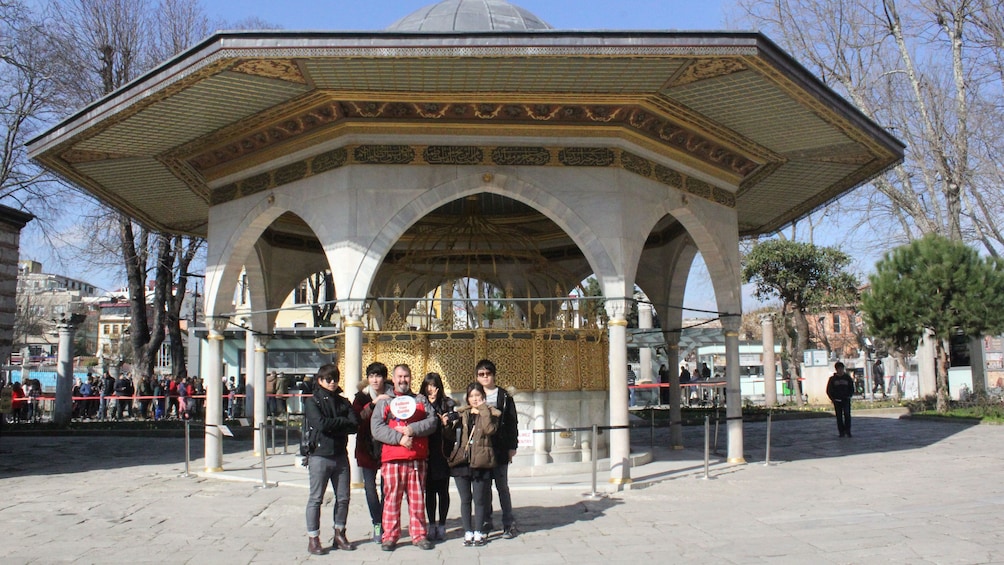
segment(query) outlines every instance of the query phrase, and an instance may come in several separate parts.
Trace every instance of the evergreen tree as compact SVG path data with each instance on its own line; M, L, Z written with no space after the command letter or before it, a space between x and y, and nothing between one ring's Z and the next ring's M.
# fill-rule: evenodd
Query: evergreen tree
M856 300L858 282L855 276L846 270L852 258L838 249L787 240L776 239L757 244L746 256L743 271L744 283L752 282L756 284L755 296L760 300L776 298L781 300L781 316L784 324L782 335L787 358L797 376L802 353L809 344L809 329L806 313L829 304L845 304ZM801 397L796 394L797 402L801 404Z
M862 296L862 307L873 334L898 346L915 346L926 331L933 333L937 356L937 409L942 412L947 411L949 398L948 367L948 340L957 332L972 336L1004 332L1004 261L994 257L981 258L977 252L962 242L931 234L887 253L876 266L876 271L870 278L871 288Z

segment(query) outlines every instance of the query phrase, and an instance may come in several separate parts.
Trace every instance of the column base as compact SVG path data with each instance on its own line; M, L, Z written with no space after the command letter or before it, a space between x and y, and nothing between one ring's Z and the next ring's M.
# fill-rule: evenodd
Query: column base
M631 484L633 482L631 478L610 478L609 483L614 485L618 485L618 486Z
M222 472L225 470L221 467L206 467L204 472L211 473Z
M746 462L745 458L743 457L737 457L733 458L728 458L727 462L731 464L745 464Z
M681 445L675 445L671 448L674 450L683 450L685 446Z
M364 483L358 482L354 482L350 483L350 488L353 489L363 489L365 485Z

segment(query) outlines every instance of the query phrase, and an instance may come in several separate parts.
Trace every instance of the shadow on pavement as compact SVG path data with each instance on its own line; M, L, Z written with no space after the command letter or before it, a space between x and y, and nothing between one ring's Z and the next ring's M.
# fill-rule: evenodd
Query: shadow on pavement
M913 450L936 444L978 423L968 421L937 421L870 415L862 410L852 415L852 438L842 438L838 436L834 417L774 421L771 425L770 461L821 459L858 454ZM766 460L767 422L745 422L743 428L743 448L747 462ZM703 460L704 426L685 426L683 430L684 448L692 454L696 449ZM723 461L727 451L727 431L724 421L719 427L717 447L714 442L714 422L710 430L712 450L710 460L712 464ZM656 458L662 458L668 451L669 428L656 428L654 441ZM632 430L632 447L634 451L647 450L651 444L649 428Z
M161 465L177 463L179 470L184 470L184 438L146 437L124 437L101 435L24 435L0 437L0 478L31 475L39 476L107 470L148 465ZM192 461L202 458L204 453L203 437L193 429L190 445ZM251 448L251 442L226 438L223 444L224 454L245 451Z

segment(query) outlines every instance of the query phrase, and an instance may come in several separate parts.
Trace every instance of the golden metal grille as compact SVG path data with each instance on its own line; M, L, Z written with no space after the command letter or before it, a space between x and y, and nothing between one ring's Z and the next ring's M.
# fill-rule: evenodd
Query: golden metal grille
M497 382L509 391L602 391L608 389L608 342L606 332L600 329L534 330L473 330L438 332L411 331L403 332L387 332L367 331L363 333L362 358L364 366L375 361L383 362L389 367L403 363L410 365L413 374L412 387L417 392L424 375L430 372L440 372L448 392L460 392L473 380L475 365L483 358L492 359L498 368ZM315 339L322 352L336 355L340 369L344 370L344 332Z

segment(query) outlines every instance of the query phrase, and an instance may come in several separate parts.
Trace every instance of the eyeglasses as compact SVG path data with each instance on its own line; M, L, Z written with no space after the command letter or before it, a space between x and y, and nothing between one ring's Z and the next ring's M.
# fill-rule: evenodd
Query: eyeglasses
M478 377L487 377L494 376L493 373L486 371L478 371L477 374Z

